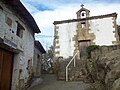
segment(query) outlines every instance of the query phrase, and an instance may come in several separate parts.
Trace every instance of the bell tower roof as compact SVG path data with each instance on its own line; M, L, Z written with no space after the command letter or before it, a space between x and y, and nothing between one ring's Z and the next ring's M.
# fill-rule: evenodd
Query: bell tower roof
M88 9L84 8L84 6L85 5L81 4L81 9L76 12L76 14L82 12L83 11L90 12Z

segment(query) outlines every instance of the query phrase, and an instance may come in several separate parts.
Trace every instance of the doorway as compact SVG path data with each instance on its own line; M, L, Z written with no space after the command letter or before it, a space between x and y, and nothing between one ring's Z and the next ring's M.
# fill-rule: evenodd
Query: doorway
M82 40L78 42L79 46L80 58L82 60L86 59L87 54L86 49L87 47L91 45L91 41L89 40Z
M0 90L11 90L11 86L12 76L13 62L13 53L9 51L5 50L1 48L0 49Z

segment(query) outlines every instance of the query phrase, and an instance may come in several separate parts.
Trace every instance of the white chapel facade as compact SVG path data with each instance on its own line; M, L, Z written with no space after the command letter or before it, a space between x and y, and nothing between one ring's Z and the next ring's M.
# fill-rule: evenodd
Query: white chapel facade
M84 5L81 5L81 9L75 13L77 14L77 19L58 21L54 21L54 37L55 35L54 42L54 46L55 58L58 57L69 58L69 57L74 55L77 50L83 51L84 52L87 46L92 45L97 45L101 46L105 45L107 46L112 45L116 45L120 43L118 34L116 21L117 15L118 14L114 13L104 15L94 16L90 16L90 11L87 9L82 6Z

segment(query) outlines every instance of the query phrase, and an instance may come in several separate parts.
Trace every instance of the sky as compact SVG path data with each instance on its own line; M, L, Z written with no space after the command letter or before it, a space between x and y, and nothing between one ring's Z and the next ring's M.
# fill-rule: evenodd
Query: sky
M41 33L35 35L36 40L39 40L42 44L46 50L53 44L54 32L54 27L53 23L54 21L58 21L70 19L76 19L76 12L81 8L81 4L84 4L84 8L90 10L90 16L94 16L108 14L116 12L118 14L117 19L117 24L120 25L120 0L20 0L27 9L31 14L34 18L37 24L41 31Z

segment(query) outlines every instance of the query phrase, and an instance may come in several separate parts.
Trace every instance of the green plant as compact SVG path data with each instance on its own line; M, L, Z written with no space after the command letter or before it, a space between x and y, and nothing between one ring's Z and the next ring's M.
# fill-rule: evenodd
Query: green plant
M88 55L88 58L91 58L91 52L99 48L99 46L97 45L91 45L87 47L86 51Z

